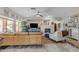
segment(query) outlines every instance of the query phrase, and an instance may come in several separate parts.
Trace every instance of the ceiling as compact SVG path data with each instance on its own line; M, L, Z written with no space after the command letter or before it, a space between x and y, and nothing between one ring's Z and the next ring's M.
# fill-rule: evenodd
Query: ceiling
M38 10L39 11L40 11L41 14L45 16L51 16L60 17L64 18L70 16L74 14L79 13L79 8L77 7L35 7L35 10L31 9L31 7L8 7L17 13L24 17L28 17L36 14ZM32 8L33 8L33 7L32 6Z

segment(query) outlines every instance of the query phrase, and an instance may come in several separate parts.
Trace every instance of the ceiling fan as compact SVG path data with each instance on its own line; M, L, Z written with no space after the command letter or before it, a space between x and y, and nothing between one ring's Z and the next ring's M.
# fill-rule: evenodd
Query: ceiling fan
M38 16L43 17L43 15L41 15L41 12L35 8L31 8L32 12L33 10L36 11L37 11L35 15L33 16Z

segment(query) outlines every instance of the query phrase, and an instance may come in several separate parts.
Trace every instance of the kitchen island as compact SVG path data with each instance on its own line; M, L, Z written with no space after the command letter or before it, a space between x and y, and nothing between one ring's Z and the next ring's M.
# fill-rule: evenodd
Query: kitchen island
M15 45L41 45L42 43L42 33L40 32L17 32L13 34L12 33L10 34L11 33L7 34L0 34L0 38L4 38L1 40L1 42L0 46L4 46Z

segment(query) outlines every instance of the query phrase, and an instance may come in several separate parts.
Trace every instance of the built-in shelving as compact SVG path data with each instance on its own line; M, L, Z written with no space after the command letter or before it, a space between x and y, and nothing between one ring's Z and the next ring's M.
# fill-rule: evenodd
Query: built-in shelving
M69 37L71 37L75 39L79 40L79 15L74 16L76 15L72 16L71 16L68 23L67 24L67 28L69 31Z

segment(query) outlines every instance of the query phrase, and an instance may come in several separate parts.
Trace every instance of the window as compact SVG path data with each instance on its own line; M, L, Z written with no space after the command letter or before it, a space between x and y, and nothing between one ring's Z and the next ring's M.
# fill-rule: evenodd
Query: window
M14 23L15 22L11 20L7 20L7 32L14 32L15 30Z
M21 21L16 21L16 32L21 32Z
M16 32L19 32L19 21L16 21Z
M21 21L15 21L7 19L8 20L1 18L0 19L0 33L1 33L5 32L3 33L9 32L7 33L18 32L22 32L22 26Z
M19 21L19 31L22 32L22 21Z
M0 18L0 33L4 32L3 31L3 20L4 19Z

